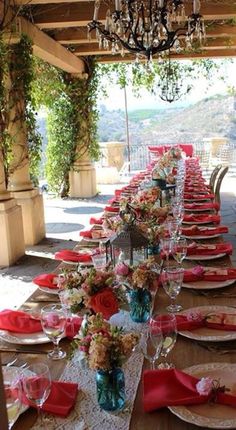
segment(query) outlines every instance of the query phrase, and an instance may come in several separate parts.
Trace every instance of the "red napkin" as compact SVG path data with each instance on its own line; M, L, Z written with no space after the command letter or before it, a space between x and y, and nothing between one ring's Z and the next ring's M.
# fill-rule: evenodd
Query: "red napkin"
M5 310L0 312L0 329L7 330L11 332L29 334L31 333L42 332L42 328L40 318L32 317L31 315L21 311ZM81 324L82 318L78 317L74 317L67 320L66 333L65 333L67 337L72 338L77 334Z
M215 195L213 194L192 194L184 193L184 199L199 200L214 199L215 197Z
M114 197L108 200L109 205L110 204L114 204L112 203L119 204L119 198Z
M120 208L118 207L106 206L104 210L108 212L119 212L120 210Z
M225 243L220 243L212 245L204 244L200 245L194 244L189 245L187 249L187 255L217 255L223 253L228 254L232 254L233 248L231 243Z
M204 281L213 282L217 282L236 279L236 268L221 268L223 269L217 268L210 268L199 266L195 266L194 268L185 270L184 273L184 278L183 282L189 283L190 282Z
M91 217L90 220L90 224L97 224L102 225L102 224L104 220L103 218L99 218Z
M74 383L56 381L52 381L51 386L51 390L49 396L43 405L42 408L43 411L64 417L67 417L72 409L73 409L76 401L78 390L78 384ZM24 394L22 394L22 403L35 407L35 405L28 400ZM35 377L35 384L37 389L37 377Z
M33 281L36 285L53 289L57 289L57 283L55 283L53 282L56 277L57 279L57 275L55 273L49 274L43 273L33 278L32 283Z
M194 330L203 327L207 327L212 329L230 331L236 331L236 314L231 314L219 313L215 314L212 312L207 315L203 315L199 314L195 315L190 314L189 316L185 315L176 315L176 322L178 331L187 330Z
M120 197L122 192L122 189L118 189L116 190L115 191L115 195L116 197Z
M207 403L210 399L210 395L200 395L196 388L196 384L201 380L176 369L165 369L159 370L145 371L143 377L143 386L144 390L143 395L143 399L144 411L149 412L161 408L171 406L201 404ZM216 402L222 404L235 407L236 405L236 396L220 392L218 392L216 398Z
M91 229L87 231L80 231L79 235L86 238L92 238Z
M183 221L190 222L209 222L217 224L219 224L221 219L220 215L204 214L195 214L197 215L191 214L185 214L183 220Z
M58 260L71 261L76 263L77 262L92 262L91 255L90 255L86 253L79 253L74 251L68 250L62 250L60 251L55 253L55 259Z
M228 233L228 227L226 226L219 226L214 228L212 227L199 227L196 225L191 226L193 227L186 228L182 228L182 235L189 236L212 236L218 234Z
M6 309L0 312L0 329L9 331L17 333L31 333L42 332L42 328L41 323L39 319L35 318L24 312L20 311L15 311Z
M184 204L184 208L187 209L204 210L215 209L217 212L220 208L220 205L217 203L209 202L211 203L194 203Z

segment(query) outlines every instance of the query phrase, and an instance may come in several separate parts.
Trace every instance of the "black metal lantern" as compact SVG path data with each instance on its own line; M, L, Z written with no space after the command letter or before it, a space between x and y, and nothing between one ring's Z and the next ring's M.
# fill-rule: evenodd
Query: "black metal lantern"
M126 261L128 265L133 265L135 259L134 256L135 251L141 251L142 259L147 258L148 254L148 239L143 235L135 224L136 216L133 208L128 204L127 205L124 211L120 211L120 216L123 221L123 225L122 230L110 238L110 248L111 260L114 266L120 261Z

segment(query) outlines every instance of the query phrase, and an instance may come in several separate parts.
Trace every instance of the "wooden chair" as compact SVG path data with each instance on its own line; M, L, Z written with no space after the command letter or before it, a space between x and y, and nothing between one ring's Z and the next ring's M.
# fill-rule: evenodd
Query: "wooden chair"
M220 204L220 190L222 181L224 177L228 171L229 170L229 166L225 166L227 167L223 167L219 174L215 188L215 201Z
M213 194L214 192L215 194L215 189L216 181L218 174L220 171L222 167L222 165L220 164L216 166L213 170L211 174L209 182L210 188Z

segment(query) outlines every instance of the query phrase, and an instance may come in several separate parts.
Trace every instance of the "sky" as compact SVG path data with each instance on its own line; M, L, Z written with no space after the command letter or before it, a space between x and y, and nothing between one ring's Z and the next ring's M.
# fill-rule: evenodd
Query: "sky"
M182 97L180 101L170 103L162 101L158 96L152 95L143 89L140 98L134 97L131 87L127 87L127 100L128 110L130 111L138 109L164 109L181 107L193 104L207 97L217 94L227 94L227 87L232 86L236 87L236 60L232 60L232 63L228 64L222 70L223 74L227 74L227 79L225 83L218 79L209 87L205 79L199 77L199 79L195 81L193 89L186 96ZM123 110L125 109L124 94L124 90L117 85L111 84L109 81L109 86L107 87L108 97L106 98L100 96L98 103L100 105L104 105L109 110L119 109Z

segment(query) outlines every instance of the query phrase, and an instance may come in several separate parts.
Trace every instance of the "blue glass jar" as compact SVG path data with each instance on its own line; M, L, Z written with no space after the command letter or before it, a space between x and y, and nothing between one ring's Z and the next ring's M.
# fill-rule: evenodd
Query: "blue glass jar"
M122 409L124 406L126 397L125 394L125 380L123 370L120 368L114 368L114 369L107 371L102 370L98 370L96 373L97 397L98 403L103 410L108 411L113 411Z
M157 245L149 245L148 248L148 254L149 256L158 255L160 252L159 244L155 244Z
M133 290L129 292L129 300L130 316L133 321L139 323L143 323L149 320L150 316L152 299L151 293L147 289L143 288L138 288L135 290Z

